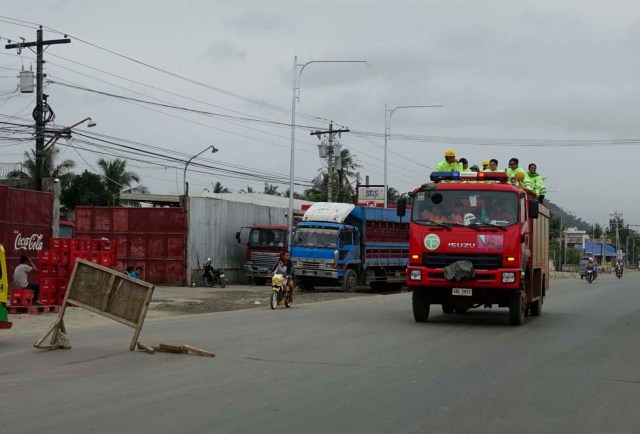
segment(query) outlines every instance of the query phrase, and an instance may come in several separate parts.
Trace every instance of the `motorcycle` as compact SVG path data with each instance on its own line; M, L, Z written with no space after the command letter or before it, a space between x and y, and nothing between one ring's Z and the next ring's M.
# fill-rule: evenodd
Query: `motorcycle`
M615 273L616 275L616 277L621 278L623 274L623 270L622 267L616 267Z
M293 300L292 292L285 285L286 279L284 275L276 273L272 275L272 291L270 299L270 306L272 310L275 310L277 306L284 303L285 307L290 308L292 304Z
M597 276L597 272L593 269L587 269L586 272L586 280L587 280L590 285L594 279L595 280Z
M206 263L203 266L203 273L201 279L203 286L212 287L217 284L221 288L225 288L226 284L226 278L224 273L221 269L217 269L213 268L212 263L212 259L208 258Z

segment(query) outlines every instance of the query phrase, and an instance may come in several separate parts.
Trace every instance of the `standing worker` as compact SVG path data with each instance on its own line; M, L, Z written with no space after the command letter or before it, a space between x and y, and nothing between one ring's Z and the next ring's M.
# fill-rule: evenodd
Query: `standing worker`
M537 165L534 163L529 163L528 168L527 177L531 185L531 189L538 197L539 203L542 204L546 193L546 188L544 184L543 178L537 172Z
M435 168L435 172L460 172L463 166L456 160L456 156L455 152L451 149L446 149L444 156L445 157Z

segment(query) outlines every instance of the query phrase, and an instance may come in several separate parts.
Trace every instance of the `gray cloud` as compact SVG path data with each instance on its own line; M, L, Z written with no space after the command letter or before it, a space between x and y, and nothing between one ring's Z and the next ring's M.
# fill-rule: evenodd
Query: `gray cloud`
M221 40L213 43L208 47L204 54L204 57L213 62L218 62L244 60L247 56L247 51L242 49L235 44L227 40Z

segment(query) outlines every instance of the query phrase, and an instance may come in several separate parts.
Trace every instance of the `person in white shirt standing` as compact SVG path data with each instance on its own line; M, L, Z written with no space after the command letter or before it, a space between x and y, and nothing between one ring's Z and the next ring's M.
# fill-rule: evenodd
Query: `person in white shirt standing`
M28 283L28 273L32 271L38 271L32 261L27 257L27 256L23 255L20 258L20 264L15 268L13 277L14 281L14 288L22 288L29 289L33 290L34 304L41 305L41 303L38 299L39 291L39 285L35 283Z

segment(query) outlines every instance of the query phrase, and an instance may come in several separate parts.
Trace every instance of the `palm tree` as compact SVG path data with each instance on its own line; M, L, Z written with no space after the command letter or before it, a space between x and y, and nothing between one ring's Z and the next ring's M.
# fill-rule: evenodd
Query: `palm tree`
M230 193L230 191L228 188L221 186L223 185L219 182L216 182L213 188L213 193Z
M387 202L390 204L396 203L400 196L400 193L396 189L392 187L388 187L387 194Z
M238 192L241 193L254 193L254 191L252 187L248 186L247 186L246 190L244 189L242 189Z
M266 183L265 182L263 194L279 196L282 195L276 190L278 190L278 186L272 184Z
M110 161L100 158L97 163L102 172L101 177L106 188L114 198L114 204L119 205L140 206L139 202L133 201L121 201L119 198L122 193L141 193L146 194L150 192L147 187L140 185L132 187L131 185L133 182L140 183L140 177L135 172L127 171L126 166L127 163L125 159L117 159Z
M61 152L59 148L53 148L51 147L43 151L42 158L42 178L61 178L70 174L70 169L76 166L74 160L64 160L59 164L55 164L56 157ZM8 174L6 178L19 179L36 179L36 154L35 150L31 150L30 152L24 151L25 160L23 164L24 171L13 171Z
M337 172L337 176L334 176L333 185L333 190L336 196L332 199L336 202L354 203L354 191L349 178L356 177L356 168L362 167L355 162L355 156L351 154L346 147L340 151L341 167ZM322 168L318 176L312 180L313 186L309 189L305 191L305 196L308 200L317 201L326 201L327 197L328 175L326 169Z

